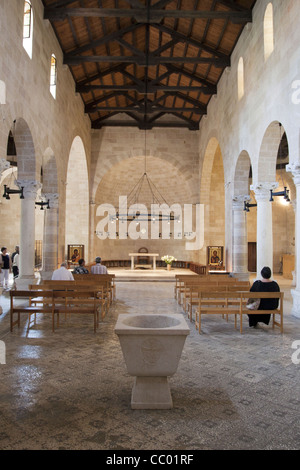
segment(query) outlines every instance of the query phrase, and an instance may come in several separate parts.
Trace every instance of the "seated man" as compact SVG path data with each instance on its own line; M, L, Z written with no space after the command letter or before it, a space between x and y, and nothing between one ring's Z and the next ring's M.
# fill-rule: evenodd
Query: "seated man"
M96 257L95 261L96 263L96 265L92 266L91 269L91 273L94 274L108 274L108 272L106 266L102 265L101 264L101 259L100 257Z
M69 281L70 280L74 281L74 278L72 274L67 268L67 264L67 263L65 262L61 263L61 267L53 271L52 280L65 280Z
M79 266L76 266L74 270L73 269L73 274L89 274L89 272L87 268L85 268L85 260L83 259L79 259L78 264L79 262Z

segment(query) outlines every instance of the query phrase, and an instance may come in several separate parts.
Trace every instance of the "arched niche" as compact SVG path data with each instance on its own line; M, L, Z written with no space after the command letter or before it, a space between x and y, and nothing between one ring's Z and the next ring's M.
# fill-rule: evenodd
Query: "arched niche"
M84 245L85 258L88 258L89 232L89 194L88 173L85 149L81 138L77 135L73 141L71 146L68 163L66 187L66 195L65 240L66 246L69 244L77 244Z
M200 182L200 203L204 205L204 248L200 251L199 258L200 263L206 264L207 258L206 247L212 245L225 246L225 202L224 173L223 158L218 139L213 136L209 141L205 150L202 167Z

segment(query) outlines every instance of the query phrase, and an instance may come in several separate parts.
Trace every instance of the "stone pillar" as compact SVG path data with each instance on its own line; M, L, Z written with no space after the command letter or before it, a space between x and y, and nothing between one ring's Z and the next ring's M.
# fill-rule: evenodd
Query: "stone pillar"
M93 262L95 257L94 249L95 229L95 201L91 199L89 202L89 221L90 219L89 228L89 248L88 259L84 261L87 263Z
M295 289L292 289L291 292L293 299L293 304L291 314L300 319L300 242L299 238L300 230L300 164L292 164L287 166L287 171L292 172L293 177L296 188L296 200L295 207L296 211L295 230L295 273L296 271L295 282L296 286Z
M29 180L18 180L17 184L19 188L23 187L24 200L22 198L21 209L20 232L20 272L19 276L16 280L17 289L27 289L29 284L34 284L36 281L34 273L35 257L35 202L38 190L41 186L40 182Z
M259 183L250 187L254 191L257 204L257 276L260 277L261 269L265 266L269 266L273 274L273 237L272 214L272 204L270 201L270 189L274 190L278 187L278 183Z
M244 202L250 200L250 196L246 195L234 196L232 203L233 215L233 241L232 245L233 257L233 272L235 276L241 280L245 281L249 281L248 262L248 255L247 234L246 213L244 210Z
M53 272L58 266L58 218L59 196L57 193L45 193L42 198L49 201L50 209L45 209L44 222L43 247L43 264L41 273L41 277L43 280L47 280L51 279Z

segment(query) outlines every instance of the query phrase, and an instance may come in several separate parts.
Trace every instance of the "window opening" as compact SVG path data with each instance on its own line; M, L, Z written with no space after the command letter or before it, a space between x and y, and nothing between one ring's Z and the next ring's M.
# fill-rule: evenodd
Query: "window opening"
M57 72L57 63L56 58L54 54L53 53L51 57L50 76L50 91L53 97L56 98L56 90Z
M273 12L273 7L272 3L269 3L266 9L264 19L264 57L266 61L272 53L274 49L274 33Z
M23 26L23 46L30 58L32 58L32 52L33 20L33 13L31 4L29 0L25 0L24 5Z

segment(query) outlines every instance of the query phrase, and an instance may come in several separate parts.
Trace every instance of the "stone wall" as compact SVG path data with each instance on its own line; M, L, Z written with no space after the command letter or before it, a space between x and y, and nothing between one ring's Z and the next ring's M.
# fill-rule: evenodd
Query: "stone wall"
M232 223L231 210L236 180L235 171L237 161L240 154L245 151L250 157L253 174L253 183L264 181L276 181L275 169L278 144L274 146L271 141L263 140L272 123L281 122L286 132L289 146L289 163L299 161L299 105L294 104L292 99L294 81L300 78L299 63L300 30L297 25L299 6L298 0L272 1L274 13L274 51L265 61L264 52L264 17L269 1L261 0L256 3L253 13L253 24L247 25L238 42L231 59L231 67L226 69L219 83L217 96L209 102L207 117L201 121L199 146L200 154L200 167L204 164L207 154L210 150L210 142L213 137L219 144L223 160L225 185L227 189L225 205L226 209L225 220L227 267L232 268L232 248L231 243ZM274 244L276 248L274 266L278 267L280 254L286 250L285 243L280 242L281 235L277 219L281 217L275 213L273 226ZM241 56L244 61L244 97L238 99L238 64ZM294 222L294 211L288 211L289 226L293 232ZM249 238L253 239L253 224L250 225ZM249 186L245 190L245 194L249 193L250 179ZM289 243L288 249L293 250L292 244ZM265 170L272 167L272 172Z
M40 181L40 169L43 165L45 179L47 179L47 162L50 154L53 158L55 171L51 170L52 177L48 177L47 191L59 193L59 247L57 261L60 262L65 256L65 232L64 228L66 217L72 217L65 213L65 200L68 160L73 140L77 135L82 141L86 154L88 173L90 169L90 121L84 113L84 107L80 96L75 93L75 85L68 67L63 65L63 55L53 30L49 22L43 19L43 6L41 0L32 0L33 14L33 45L32 60L22 46L23 2L19 0L1 0L0 5L1 10L0 21L1 38L0 47L0 79L5 85L5 104L1 104L0 141L0 154L5 157L8 135L16 119L17 126L22 121L26 124L32 144L27 162L18 155L19 160L18 167L24 177ZM53 52L57 59L57 88L56 99L50 94L50 60ZM9 211L6 215L5 224L1 224L0 233L0 239L5 239L7 231L6 227L14 226L13 211ZM15 236L8 247L11 251L18 237L19 229L14 231ZM25 147L21 141L20 146Z

